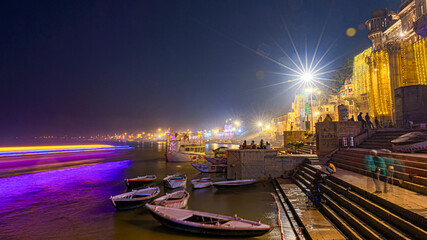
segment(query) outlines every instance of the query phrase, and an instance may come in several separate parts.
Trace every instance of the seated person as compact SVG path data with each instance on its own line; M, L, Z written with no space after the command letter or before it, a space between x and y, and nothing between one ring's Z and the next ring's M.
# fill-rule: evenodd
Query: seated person
M326 169L329 173L331 175L334 173L336 173L336 167L330 162L329 162L327 167L326 168Z

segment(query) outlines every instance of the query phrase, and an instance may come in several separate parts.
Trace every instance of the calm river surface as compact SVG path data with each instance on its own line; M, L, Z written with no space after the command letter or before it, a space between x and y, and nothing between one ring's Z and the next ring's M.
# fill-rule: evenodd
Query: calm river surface
M0 239L177 239L199 239L203 236L176 231L164 227L151 216L148 211L143 208L127 211L117 212L109 200L110 195L115 195L127 191L122 179L148 174L156 174L158 178L156 185L160 186L163 195L165 190L161 181L166 175L176 173L184 173L188 175L187 190L191 194L188 205L189 209L232 215L236 213L241 217L253 220L258 220L271 225L277 225L277 211L275 203L270 193L274 191L270 183L263 184L259 183L252 187L232 190L219 190L212 188L192 190L190 180L203 176L188 163L170 163L165 161L164 154L164 145L152 144L146 144L143 149L135 151L130 158L118 161L110 161L73 167L0 178ZM270 233L264 236L252 239L280 239L280 233L277 228ZM226 175L220 174L210 174L214 180L224 180ZM208 146L214 148L217 146Z

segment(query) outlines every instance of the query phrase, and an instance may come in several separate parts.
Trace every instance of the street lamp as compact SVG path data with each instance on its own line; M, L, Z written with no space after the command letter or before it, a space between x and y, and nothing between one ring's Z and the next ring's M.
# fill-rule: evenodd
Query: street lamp
M313 113L312 98L313 92L316 90L312 88L308 88L307 87L306 92L310 94L310 112L311 118L310 122L311 126L311 132L313 133L314 124L313 119Z

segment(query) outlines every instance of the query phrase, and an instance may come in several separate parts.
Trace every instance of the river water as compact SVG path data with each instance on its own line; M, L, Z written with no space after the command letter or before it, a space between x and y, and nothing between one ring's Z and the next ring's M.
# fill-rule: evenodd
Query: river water
M188 180L186 189L190 194L188 209L231 215L235 215L255 221L259 219L264 223L277 226L277 207L271 194L274 190L270 183L259 183L251 187L229 190L219 190L212 188L193 190L191 186L190 179L206 176L201 174L188 163L174 163L166 162L164 156L164 145L149 144L131 154L129 158L116 161L107 161L72 167L0 178L0 239L156 239L195 239L206 238L221 239L182 232L169 229L163 226L152 217L146 209L142 208L126 211L116 211L109 200L110 195L120 194L127 191L122 179L148 174L156 174L159 180L154 184L160 186L162 196L165 190L162 183L162 178L169 174L180 173L187 173ZM271 233L253 239L280 239L280 230L276 228ZM225 180L225 174L210 174L214 180ZM216 148L212 145L208 148Z

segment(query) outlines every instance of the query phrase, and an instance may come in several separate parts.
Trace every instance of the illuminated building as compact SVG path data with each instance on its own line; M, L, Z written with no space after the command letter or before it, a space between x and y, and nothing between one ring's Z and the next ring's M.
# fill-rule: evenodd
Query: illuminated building
M406 0L401 3L399 12L395 13L384 9L375 10L371 12L371 18L365 23L368 27L368 36L372 42L372 47L366 50L354 58L353 75L355 94L359 111L365 112L369 112L372 117L378 116L383 121L395 120L394 92L397 88L406 86L417 85L427 85L427 48L425 39L427 19L426 4L426 0Z

